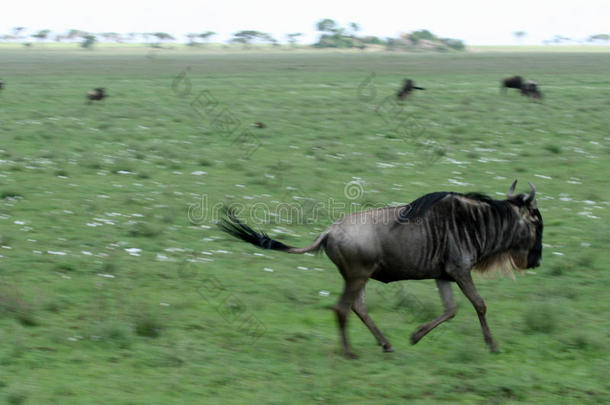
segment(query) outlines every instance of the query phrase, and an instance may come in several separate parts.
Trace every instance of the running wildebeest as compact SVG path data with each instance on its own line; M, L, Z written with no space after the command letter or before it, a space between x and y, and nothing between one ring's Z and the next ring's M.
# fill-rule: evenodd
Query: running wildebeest
M543 96L542 95L539 90L538 86L536 82L532 80L527 80L522 86L521 90L521 94L525 96L529 96L535 99L539 99Z
M515 76L504 79L502 82L501 89L505 92L507 88L511 88L521 90L523 85L523 78L520 76Z
M501 90L505 93L507 88L511 88L519 90L521 94L525 96L529 96L536 99L540 99L542 96L535 81L531 80L524 81L521 76L514 76L502 80L501 85Z
M405 79L405 80L404 84L402 88L397 94L398 98L402 99L403 100L411 93L413 89L421 90L425 90L425 89L421 87L415 86L413 80L409 79Z
M108 96L106 93L104 88L96 88L93 90L91 90L87 92L87 103L89 104L93 101L100 101L104 99L104 98Z
M334 308L336 313L345 356L354 358L346 334L346 321L351 308L369 329L385 352L393 352L393 347L375 325L369 315L365 303L365 285L370 278L386 283L412 279L435 279L444 307L444 313L439 317L419 327L411 336L411 343L415 344L429 332L443 322L456 316L456 307L450 282L455 282L475 308L481 325L485 341L493 353L499 350L487 324L485 303L476 290L470 270L485 272L494 268L503 268L507 270L539 267L541 258L543 222L535 198L536 190L530 182L530 194L514 194L516 179L508 191L506 200L496 200L479 193L436 192L425 195L406 205L367 210L347 215L330 225L310 246L303 248L291 247L269 237L265 233L257 232L242 222L229 210L219 224L220 228L238 238L261 248L299 254L323 250L337 267L345 281L344 290Z

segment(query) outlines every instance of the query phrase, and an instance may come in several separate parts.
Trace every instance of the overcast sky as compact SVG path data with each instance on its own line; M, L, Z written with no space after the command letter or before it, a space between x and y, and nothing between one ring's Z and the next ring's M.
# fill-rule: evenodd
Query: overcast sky
M64 32L71 28L94 32L167 32L182 40L185 33L211 30L218 34L213 41L225 41L236 31L249 29L267 32L284 43L286 33L301 32L305 34L302 42L310 43L316 40L319 34L315 32L315 23L323 18L332 18L343 26L356 21L362 28L361 34L383 37L396 37L401 33L425 28L442 37L458 38L471 45L504 44L538 44L557 35L582 40L593 34L610 33L610 0L497 0L427 0L371 1L367 2L320 0L283 1L279 0L228 0L224 1L166 0L103 0L95 2L80 0L9 1L2 1L0 35L9 34L14 26L26 26L29 34L38 29L50 29L55 32ZM519 43L513 35L514 31L525 31L528 35Z

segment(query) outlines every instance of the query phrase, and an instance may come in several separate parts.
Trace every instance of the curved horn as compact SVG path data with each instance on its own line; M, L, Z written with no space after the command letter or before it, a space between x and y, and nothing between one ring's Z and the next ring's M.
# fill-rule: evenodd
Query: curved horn
M509 197L509 198L514 196L514 193L517 182L517 179L515 179L510 188L508 192L507 193L507 197Z
M531 183L529 181L528 183L530 186L530 193L524 198L524 202L530 202L535 200L536 187Z

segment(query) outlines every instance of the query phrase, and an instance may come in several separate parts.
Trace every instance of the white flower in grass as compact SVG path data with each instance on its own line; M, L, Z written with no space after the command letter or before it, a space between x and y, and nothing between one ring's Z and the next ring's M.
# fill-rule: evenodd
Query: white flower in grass
M142 249L136 248L126 248L125 251L129 254L133 256L140 256L141 250Z

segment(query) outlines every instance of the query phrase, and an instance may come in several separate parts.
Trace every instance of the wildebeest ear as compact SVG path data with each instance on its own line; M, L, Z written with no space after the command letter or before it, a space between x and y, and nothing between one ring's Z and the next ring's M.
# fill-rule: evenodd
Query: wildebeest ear
M514 193L516 185L518 180L516 178L507 192L507 197L510 198L514 196Z
M528 205L533 208L537 208L537 206L535 198L536 189L534 185L532 183L528 182L530 186L530 193L524 197L523 201Z

